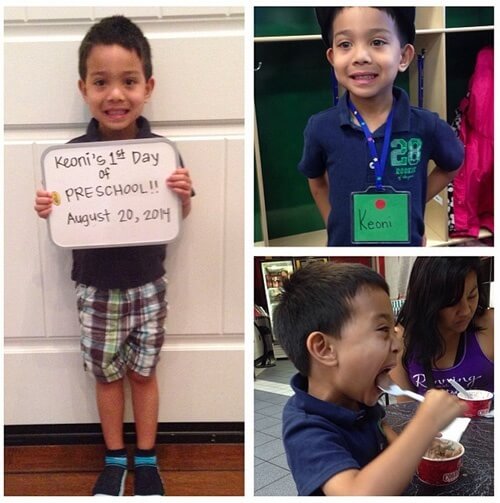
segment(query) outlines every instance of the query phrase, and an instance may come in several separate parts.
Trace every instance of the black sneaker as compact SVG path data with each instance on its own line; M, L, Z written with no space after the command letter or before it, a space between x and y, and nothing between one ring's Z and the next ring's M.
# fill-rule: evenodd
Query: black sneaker
M165 494L163 483L157 466L136 466L134 470L135 471L134 482L134 496L164 496Z
M127 470L123 467L115 465L106 465L96 482L92 491L92 496L123 496L124 492L126 475L127 475Z

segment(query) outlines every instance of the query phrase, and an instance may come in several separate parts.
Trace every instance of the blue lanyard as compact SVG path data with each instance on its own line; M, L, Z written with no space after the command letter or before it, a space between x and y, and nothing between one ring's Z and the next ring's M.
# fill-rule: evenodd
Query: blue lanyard
M424 62L426 49L422 49L421 54L417 55L418 81L418 105L421 109L423 107L424 91Z
M351 111L357 119L365 135L372 160L369 165L375 169L375 179L376 189L379 191L383 191L383 187L382 180L384 172L391 139L394 105L394 100L386 123L382 153L380 160L375 145L375 141L372 134L361 115L349 99L346 100Z
M332 89L333 101L333 105L336 106L339 100L339 95L338 82L335 76L334 70L332 66L331 68L331 81Z

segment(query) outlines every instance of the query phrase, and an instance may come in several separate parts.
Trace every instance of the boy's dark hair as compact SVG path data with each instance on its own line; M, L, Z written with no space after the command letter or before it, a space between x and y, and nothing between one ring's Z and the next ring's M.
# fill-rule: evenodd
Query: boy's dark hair
M476 273L479 293L478 306L476 313L467 329L481 330L477 323L477 318L483 314L487 307L486 293L481 281L481 263L479 257L418 257L413 265L409 280L405 302L398 316L398 323L404 327L404 346L402 359L404 368L408 368L409 361L415 359L425 370L430 372L433 362L438 359L444 354L445 342L439 332L438 327L439 312L444 308L456 305L464 294L466 276L472 271Z
M294 272L289 279L284 281L279 303L273 312L273 327L274 333L282 347L299 372L306 377L309 373L309 355L306 345L306 339L312 332L317 331L339 338L341 330L353 314L352 301L361 288L379 288L389 294L388 284L377 272L366 266L359 264L313 262Z
M145 78L148 80L152 75L152 62L150 44L138 26L124 16L118 15L109 17L104 18L99 22L92 26L85 36L80 45L79 52L79 75L82 80L86 80L87 68L87 60L91 50L94 46L101 45L118 45L135 52L142 61Z
M415 7L372 7L387 13L395 22L401 47L407 44L413 44L415 37ZM315 9L317 19L321 29L322 38L325 44L328 48L332 47L333 39L332 29L334 20L336 16L344 7L317 7Z

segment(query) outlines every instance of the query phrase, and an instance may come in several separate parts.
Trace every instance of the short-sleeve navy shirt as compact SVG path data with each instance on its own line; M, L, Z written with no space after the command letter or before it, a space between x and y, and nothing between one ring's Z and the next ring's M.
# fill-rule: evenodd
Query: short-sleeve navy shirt
M110 289L126 289L138 287L162 277L165 273L164 262L166 255L166 244L102 248L86 248L73 250L73 266L71 276L75 282L105 290ZM88 125L86 134L73 139L68 143L82 143L98 141L102 140L99 131L99 123L93 118ZM137 131L136 139L161 137L151 132L150 125L146 118L141 116L137 120Z
M348 469L360 469L373 460L387 445L387 440L381 428L381 421L385 414L384 409L378 404L372 407L362 405L359 411L353 411L331 403L320 400L308 394L307 390L308 386L307 378L297 374L291 379L291 385L295 393L287 402L283 410L283 440L289 466L298 490L298 495L323 495L322 486L333 476Z
M329 198L331 209L327 226L329 246L352 246L351 233L351 194L375 185L375 172L369 166L371 159L365 135L360 127L352 123L346 92L336 106L311 116L305 129L303 155L298 167L307 178L317 178L327 173L330 187ZM395 105L391 141L382 183L399 191L411 192L411 227L410 246L421 246L424 233L424 215L427 185L427 168L429 160L433 160L440 169L452 172L460 167L464 158L464 148L449 125L435 113L409 105L408 95L401 89L394 87ZM385 123L373 133L377 150L381 153L385 129Z

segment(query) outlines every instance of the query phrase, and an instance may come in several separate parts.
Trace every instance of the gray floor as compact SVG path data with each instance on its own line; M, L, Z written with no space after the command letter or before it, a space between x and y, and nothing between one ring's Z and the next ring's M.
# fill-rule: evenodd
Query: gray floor
M281 416L283 407L291 392L288 384L291 377L296 371L291 363L287 360L277 360L276 366L263 370L257 377L255 382L254 403L255 452L254 459L254 482L255 496L297 496L296 488L288 467L281 438Z

